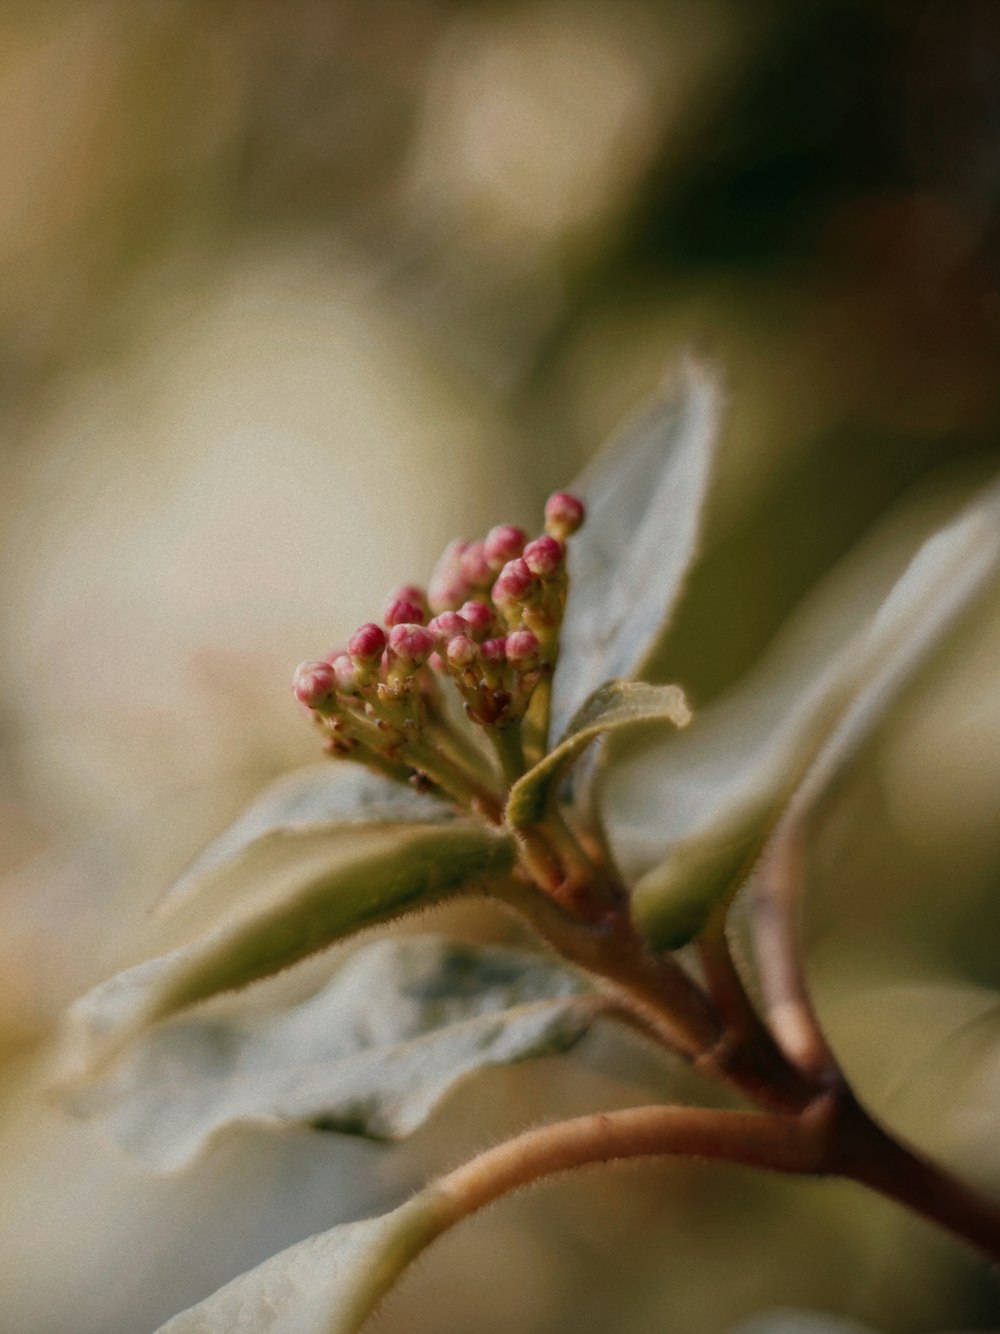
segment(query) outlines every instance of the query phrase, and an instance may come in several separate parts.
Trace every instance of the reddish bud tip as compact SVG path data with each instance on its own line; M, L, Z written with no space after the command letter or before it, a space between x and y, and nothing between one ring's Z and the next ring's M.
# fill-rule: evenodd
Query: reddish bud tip
M538 577L552 574L562 566L565 556L565 550L562 543L551 535L545 535L529 543L524 550L523 559L529 570Z
M473 542L468 545L461 554L459 561L460 574L472 588L480 588L487 587L492 580L493 570L487 559L484 542Z
M402 623L394 626L390 632L389 641L390 652L402 663L414 666L419 666L425 663L434 650L435 644L434 636L429 629L417 623Z
M331 662L337 689L341 694L350 695L356 694L360 686L357 669L351 657L345 653L340 653Z
M447 660L450 665L457 668L466 668L472 665L476 660L478 655L477 646L468 636L459 634L452 639L447 648Z
M433 671L440 673L446 671L446 663L441 654L435 651L430 656L428 660L428 664Z
M509 637L496 637L485 641L479 646L479 652L484 663L489 666L501 666L506 660L506 648Z
M316 708L329 700L335 691L336 681L334 670L329 663L318 661L305 661L296 668L293 679L293 691L299 702L310 708Z
M496 603L517 603L525 601L533 591L535 584L535 578L522 558L517 558L504 565L493 587L493 598Z
M426 594L423 588L414 584L407 584L397 590L395 597L402 599L426 608Z
M547 533L562 540L577 531L583 523L585 516L585 507L579 499L566 492L555 492L547 501L544 509Z
M527 539L526 534L518 527L511 525L500 525L491 529L482 545L485 557L492 570L499 570L508 562L520 556Z
M465 634L469 627L461 615L455 611L445 611L434 617L428 624L428 628L439 644L446 644L458 634Z
M508 635L506 641L506 659L517 669L523 671L531 670L539 665L540 657L540 644L536 635L531 630L517 630Z
M398 593L387 603L384 614L385 624L390 628L403 623L413 623L420 624L424 622L426 613L422 604Z
M455 609L468 597L471 589L461 570L461 558L468 545L465 541L455 540L448 544L438 561L431 576L428 586L427 599L431 610L436 613Z
M478 600L471 600L464 603L460 609L458 615L471 632L474 638L481 639L487 635L492 627L494 616L493 609L485 602Z
M348 652L352 659L366 665L375 665L380 661L386 646L386 637L381 627L374 623L367 623L359 628L348 642Z

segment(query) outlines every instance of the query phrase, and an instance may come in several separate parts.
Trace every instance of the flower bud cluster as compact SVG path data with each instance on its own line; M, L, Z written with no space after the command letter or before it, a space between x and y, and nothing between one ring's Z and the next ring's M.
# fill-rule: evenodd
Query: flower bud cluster
M295 673L293 693L328 733L327 748L332 754L347 755L400 777L418 774L422 785L450 786L439 778L456 753L470 754L468 739L457 737L441 692L454 686L462 699L467 717L490 734L521 722L541 681L552 675L558 652L558 634L567 599L566 541L584 520L583 503L566 493L556 493L545 506L545 533L533 539L514 525L495 526L481 541L451 541L435 566L426 590L411 584L398 589L385 605L381 624L370 622L357 629L346 645L321 660L302 663Z

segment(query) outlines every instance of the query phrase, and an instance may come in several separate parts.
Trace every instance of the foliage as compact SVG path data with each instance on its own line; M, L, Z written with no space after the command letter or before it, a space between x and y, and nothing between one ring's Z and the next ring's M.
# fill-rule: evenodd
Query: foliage
M944 524L919 506L890 525L877 562L848 563L816 605L735 691L693 720L680 687L637 680L657 658L692 567L711 541L709 502L718 472L718 392L708 372L689 364L579 483L589 516L578 537L550 518L550 543L480 575L492 539L449 552L434 578L471 584L423 630L417 589L386 637L365 626L348 653L306 666L295 687L324 735L333 760L282 781L192 867L163 907L215 903L220 923L208 934L119 975L79 1000L70 1018L67 1101L161 1170L182 1167L229 1124L308 1124L378 1139L399 1138L420 1126L457 1082L486 1067L570 1051L598 1015L634 1026L762 1108L754 1114L657 1106L543 1128L475 1159L383 1217L337 1227L281 1253L163 1327L172 1331L265 1330L345 1334L358 1328L399 1271L443 1230L508 1189L585 1162L656 1153L713 1156L794 1173L839 1173L919 1209L995 1258L1000 1251L997 1211L910 1154L859 1108L810 1006L794 932L802 854L818 810L925 664L979 605L1000 564L1000 490L994 485L971 498ZM487 897L523 918L561 961L418 936L391 937L357 949L315 996L278 1012L245 1016L232 999L197 1010L359 932L467 894ZM754 870L761 1015L727 949L726 914ZM500 637L474 639L464 595L476 589L487 620L506 623L506 666ZM428 659L433 649L442 682L462 695L470 725L442 712ZM609 750L610 735L635 729L644 736L639 752ZM694 943L701 971L676 951ZM445 619L462 611L468 633Z

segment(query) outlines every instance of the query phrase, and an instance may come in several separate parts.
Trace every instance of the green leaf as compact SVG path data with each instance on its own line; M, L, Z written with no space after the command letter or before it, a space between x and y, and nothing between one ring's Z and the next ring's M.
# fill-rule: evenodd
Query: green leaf
M229 1331L245 1331L249 1334L354 1334L406 1266L447 1226L433 1189L422 1192L385 1216L340 1225L294 1245L234 1280L202 1302L167 1321L156 1334L222 1334Z
M585 702L571 720L565 736L553 750L512 786L506 809L507 822L514 827L523 827L538 821L569 767L595 739L604 734L638 726L668 722L679 728L685 727L692 717L682 692L678 686L656 686L640 682L612 681L604 682Z
M688 731L619 770L608 793L609 821L618 858L635 881L633 908L654 945L673 949L699 929L715 903L744 877L781 819L805 819L819 804L922 666L981 594L1000 565L1000 489L992 487L913 554L920 515L909 515L882 532L831 579L744 684L706 711Z
M491 878L504 875L514 863L513 842L469 821L443 826L390 827L345 858L340 847L334 856L321 846L310 868L297 862L294 877L263 900L257 898L246 913L203 938L118 974L77 1001L70 1010L67 1056L85 1069L114 1053L149 1026L193 1004L273 974L363 928L455 895L488 888Z
M399 1139L415 1131L453 1087L477 1070L567 1051L586 1033L600 1003L580 977L561 966L509 949L465 946L437 936L384 939L354 953L316 995L276 1014L191 1016L159 1026L122 1060L107 1080L70 1098L74 1113L99 1118L112 1139L163 1171L184 1167L216 1133L231 1125L304 1123L378 1139Z
M552 729L558 736L585 699L606 679L639 677L659 645L687 573L697 553L704 507L713 470L721 398L714 377L692 362L684 362L664 387L663 396L626 427L571 488L587 502L587 522L569 545L569 570L572 587L561 635L560 658L553 685Z
M202 890L235 882L243 885L266 864L273 847L286 848L293 844L290 836L353 831L383 824L444 823L455 816L453 808L438 800L412 791L355 763L328 761L288 774L266 789L224 833L197 857L166 894L160 908L172 910Z

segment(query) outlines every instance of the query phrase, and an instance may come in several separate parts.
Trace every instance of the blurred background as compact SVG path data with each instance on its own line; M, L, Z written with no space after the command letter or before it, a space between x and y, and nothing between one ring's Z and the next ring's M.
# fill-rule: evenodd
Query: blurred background
M66 1003L98 979L157 948L148 910L171 878L266 780L315 754L288 692L291 668L341 639L401 581L424 578L445 540L509 520L537 527L541 506L687 348L721 367L729 399L722 480L712 500L712 540L662 666L703 705L734 683L822 574L906 495L968 485L1000 466L1000 8L986 0L624 1L242 0L11 0L0 16L0 1190L0 1329L27 1334L140 1334L285 1244L394 1202L427 1174L537 1117L696 1091L634 1044L590 1038L579 1059L496 1074L454 1096L434 1126L392 1151L315 1133L234 1135L186 1179L156 1180L62 1115L43 1091L47 1047ZM808 924L818 997L863 1093L892 1124L998 1189L1000 830L1000 616L991 616L928 672L838 799L816 855ZM1000 1328L1000 1286L948 1241L846 1186L765 1181L730 1169L647 1166L564 1181L499 1207L442 1242L372 1326L387 1333L724 1331L771 1307L816 1307L899 1333ZM506 921L468 910L426 924L480 937L511 938Z

